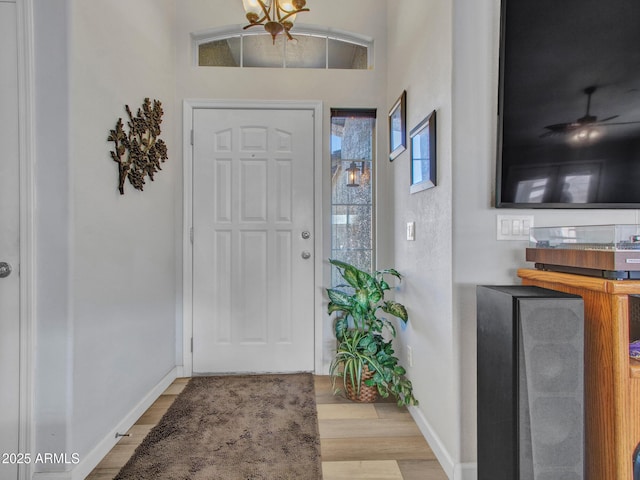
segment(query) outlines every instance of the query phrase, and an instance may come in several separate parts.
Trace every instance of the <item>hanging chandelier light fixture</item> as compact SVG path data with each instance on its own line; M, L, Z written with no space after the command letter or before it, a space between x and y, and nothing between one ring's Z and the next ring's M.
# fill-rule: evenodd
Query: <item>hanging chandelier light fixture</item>
M305 8L306 0L243 0L243 4L249 24L244 27L244 30L254 26L262 25L265 29L272 37L274 43L278 34L283 33L291 40L293 38L290 33L297 14L303 12L309 11L309 9Z

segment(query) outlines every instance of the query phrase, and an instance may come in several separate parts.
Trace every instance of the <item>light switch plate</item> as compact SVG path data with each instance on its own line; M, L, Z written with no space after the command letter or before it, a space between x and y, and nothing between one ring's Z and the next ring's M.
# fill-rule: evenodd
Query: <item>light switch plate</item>
M415 241L415 222L408 222L407 225L407 241Z
M534 215L497 215L497 240L530 240L530 230L534 225Z

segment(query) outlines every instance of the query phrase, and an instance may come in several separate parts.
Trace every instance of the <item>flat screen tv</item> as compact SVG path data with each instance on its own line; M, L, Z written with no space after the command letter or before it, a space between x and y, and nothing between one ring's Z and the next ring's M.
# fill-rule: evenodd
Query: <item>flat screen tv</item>
M496 201L496 207L533 208L640 208L640 0L501 0L501 26Z

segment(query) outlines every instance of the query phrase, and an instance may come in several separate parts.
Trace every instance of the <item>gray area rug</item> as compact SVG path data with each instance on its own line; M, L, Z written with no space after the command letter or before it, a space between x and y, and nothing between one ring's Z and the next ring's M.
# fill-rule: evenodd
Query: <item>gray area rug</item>
M231 376L196 377L191 380L160 421L150 432L114 480L322 480L319 438L313 378L311 374L288 374L282 375Z

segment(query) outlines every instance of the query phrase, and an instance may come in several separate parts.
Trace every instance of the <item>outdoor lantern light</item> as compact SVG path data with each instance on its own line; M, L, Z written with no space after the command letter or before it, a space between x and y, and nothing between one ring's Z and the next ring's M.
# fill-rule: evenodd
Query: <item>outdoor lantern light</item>
M347 187L359 187L360 174L361 172L354 161L352 161L349 167L346 171L347 171Z

